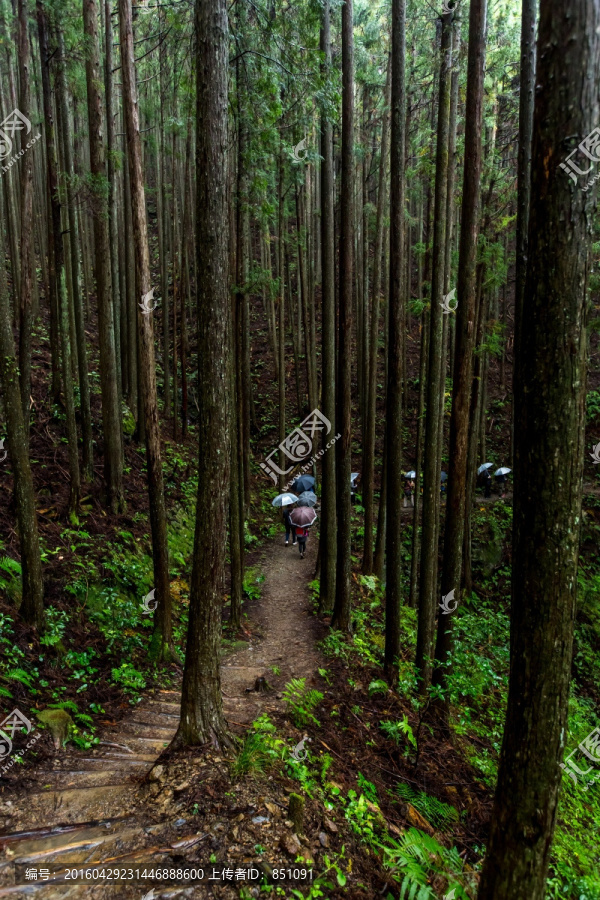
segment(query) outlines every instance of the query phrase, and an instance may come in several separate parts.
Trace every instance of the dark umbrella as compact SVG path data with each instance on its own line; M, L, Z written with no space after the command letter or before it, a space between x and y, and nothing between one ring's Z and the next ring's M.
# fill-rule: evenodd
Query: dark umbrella
M442 483L446 481L448 477L447 473L443 471L442 470L440 478Z
M308 475L303 475L298 478L292 485L291 490L298 494L303 492L312 490L315 484L315 477Z
M298 498L297 503L298 507L314 507L316 504L318 499L315 493L311 491L303 491Z
M317 518L316 512L311 507L297 507L292 510L290 514L290 520L296 527L307 527L312 525Z

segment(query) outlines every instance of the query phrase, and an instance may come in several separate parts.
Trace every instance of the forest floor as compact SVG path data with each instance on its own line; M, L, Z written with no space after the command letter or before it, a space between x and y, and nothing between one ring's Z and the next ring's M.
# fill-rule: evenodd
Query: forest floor
M294 783L284 775L255 774L246 778L232 777L231 760L211 747L172 754L166 749L177 728L180 696L176 690L161 690L146 697L119 722L107 723L100 734L101 744L91 751L81 751L69 746L48 756L39 768L28 772L25 788L13 783L13 792L3 794L0 815L4 819L0 841L4 859L0 864L0 897L37 895L42 898L75 897L138 897L152 886L153 878L136 884L73 885L66 878L67 870L97 867L142 870L202 867L207 875L215 869L255 866L261 878L277 867L289 867L298 857L314 863L317 872L324 867L317 863L331 840L338 844L338 826L310 803L306 803L304 833L295 835L287 810ZM289 753L304 735L284 721L285 703L280 690L293 678L306 678L308 685L317 684L320 656L317 645L326 627L311 615L307 585L314 571L317 541L309 541L306 559L300 559L296 546L284 547L281 536L264 546L260 565L265 577L261 599L250 605L245 625L248 641L238 641L222 661L222 683L225 713L233 733L243 734L263 712L275 717L290 737ZM241 897L243 884L212 884L155 888L154 897ZM25 884L25 869L45 870L51 878ZM257 678L266 678L270 689L257 692L253 690ZM247 896L258 896L260 889L251 887Z

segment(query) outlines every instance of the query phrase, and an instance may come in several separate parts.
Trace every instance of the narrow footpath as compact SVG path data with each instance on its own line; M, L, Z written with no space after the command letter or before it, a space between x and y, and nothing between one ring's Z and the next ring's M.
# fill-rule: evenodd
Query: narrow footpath
M30 774L28 790L7 797L6 791L0 794L0 897L78 898L145 897L147 892L139 885L74 885L65 880L65 869L101 864L124 868L166 865L174 854L184 859L186 851L206 838L186 828L185 810L178 804L176 790L168 792L166 804L157 801L151 789L160 781L161 766L155 762L173 738L178 725L180 696L177 691L160 690L145 697L122 721L100 733L100 744L85 753L69 745L56 753L49 763ZM309 583L314 573L317 541L312 535L305 560L300 559L297 546L284 547L281 535L266 545L258 566L265 576L260 599L251 607L244 625L249 641L236 643L236 650L222 659L222 685L225 713L233 733L244 734L248 725L262 713L283 709L281 690L292 677L306 677L310 683L320 663L316 644L322 635L322 626L310 613ZM235 896L206 885L155 889L153 898ZM26 867L50 871L49 881L37 879L23 886ZM253 690L257 678L265 678L272 689L262 693ZM15 864L21 873L21 886L15 885ZM199 766L200 749L193 760Z

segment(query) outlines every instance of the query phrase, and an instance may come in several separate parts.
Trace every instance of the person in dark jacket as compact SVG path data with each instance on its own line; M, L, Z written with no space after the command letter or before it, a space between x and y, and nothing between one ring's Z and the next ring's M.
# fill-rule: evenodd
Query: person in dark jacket
M288 546L289 542L290 532L293 539L293 545L296 545L297 542L296 537L296 529L291 521L290 516L290 510L288 507L284 507L283 512L283 521L285 525L285 545Z
M485 470L483 474L484 497L488 499L491 495L492 482L492 478L489 470Z

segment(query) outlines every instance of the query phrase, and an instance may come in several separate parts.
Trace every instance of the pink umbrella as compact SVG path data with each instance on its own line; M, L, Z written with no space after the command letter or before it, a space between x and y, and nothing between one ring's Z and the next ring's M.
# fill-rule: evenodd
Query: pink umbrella
M312 525L317 518L317 515L313 508L309 507L300 507L293 509L290 513L290 520L295 526L302 527L307 527Z

